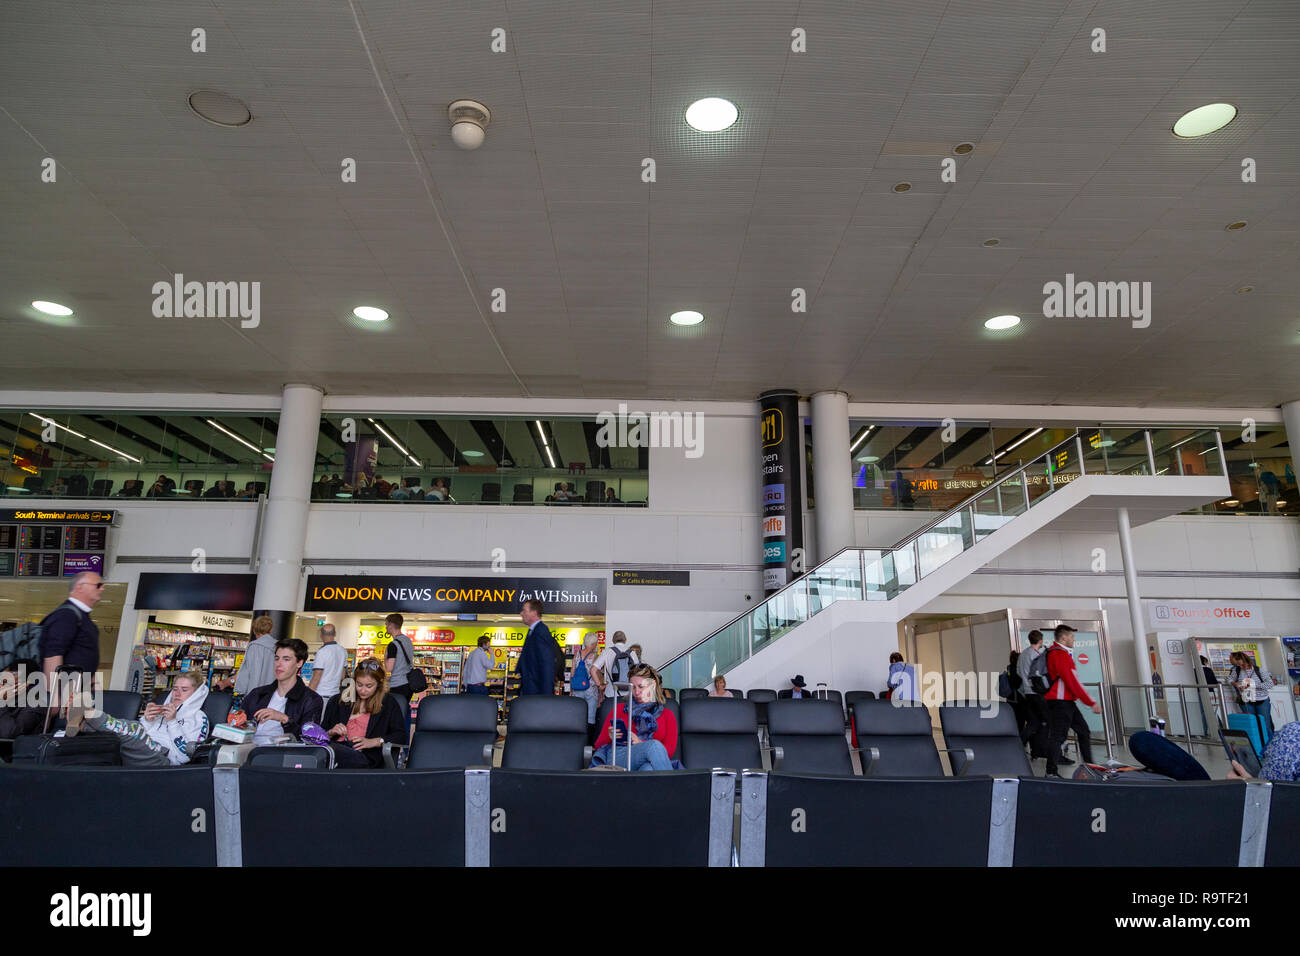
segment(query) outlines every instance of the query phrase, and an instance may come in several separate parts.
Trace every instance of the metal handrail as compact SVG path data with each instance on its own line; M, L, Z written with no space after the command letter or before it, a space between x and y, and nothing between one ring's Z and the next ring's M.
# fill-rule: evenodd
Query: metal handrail
M881 561L885 556L916 545L920 538L951 519L976 506L979 500L1015 477L1025 475L1040 459L1050 463L1052 455L1065 446L1073 444L1077 453L1080 477L1087 474L1082 445L1083 428L1075 428L1073 434L1026 462L1021 459L1019 465L968 496L955 506L887 548L864 548L853 545L841 549L815 567L802 574L680 652L664 664L664 668L671 666L724 631L753 614L756 610L781 596L788 590L807 582L809 578L851 552L861 555L872 551L880 553L874 560ZM1153 450L1150 435L1153 427L1147 424L1143 429L1151 477L1155 475ZM1220 464L1225 478L1227 474L1226 458L1223 454L1221 436L1216 426L1204 426L1199 431L1215 433L1220 455ZM1028 513L1031 505L1027 482L1022 484L1025 510L1016 514ZM923 577L917 551L914 569L917 584ZM979 542L975 539L974 514L972 510L972 547ZM752 633L748 637L749 657L753 656ZM858 564L864 572L863 585L865 595L865 561ZM1047 493L1056 491L1055 485Z
M1155 690L1191 690L1199 693L1203 691L1210 693L1218 705L1218 713L1227 716L1227 703L1222 684L1209 685L1205 684L1158 684L1152 683L1116 683L1110 685L1117 716L1116 730L1123 731L1123 712L1121 699L1118 692L1122 689L1148 691L1143 696L1149 720L1155 711L1153 694ZM1178 699L1183 719L1183 733L1179 735L1187 741L1189 752L1193 744L1193 736L1190 732L1190 722L1187 707L1187 695L1179 693ZM1208 736L1209 727L1205 736L1196 735L1195 740L1213 742L1215 738Z
M666 668L729 627L746 617L759 607L778 597L787 590L805 582L806 578L833 563L843 555L852 552L879 551L882 559L885 554L903 549L950 518L966 510L980 498L1010 479L1023 473L1041 458L1051 454L1064 445L1073 441L1078 433L1077 428L1075 434L1066 439L1027 462L1023 462L1015 469L1008 472L966 498L961 503L889 547L881 548L862 548L855 545L846 546L821 563L772 593L759 602L719 627L696 643L685 649L663 665Z

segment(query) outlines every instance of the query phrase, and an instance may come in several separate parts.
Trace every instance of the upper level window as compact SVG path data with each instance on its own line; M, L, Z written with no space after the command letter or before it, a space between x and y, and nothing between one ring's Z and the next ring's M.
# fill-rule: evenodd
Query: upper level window
M643 506L648 504L648 456L646 448L610 445L602 440L600 424L594 418L485 418L438 415L373 415L340 413L322 418L312 499L323 502L380 501L400 503Z
M0 447L5 448L4 494L8 497L218 499L254 500L267 490L274 461L278 413L112 411L57 412L38 410L0 410Z

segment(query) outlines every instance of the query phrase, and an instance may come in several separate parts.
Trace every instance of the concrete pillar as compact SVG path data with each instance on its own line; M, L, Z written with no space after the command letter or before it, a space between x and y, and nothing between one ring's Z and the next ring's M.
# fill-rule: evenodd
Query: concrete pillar
M323 398L323 390L311 385L291 384L284 387L280 419L276 439L275 459L263 521L254 604L257 614L269 614L275 621L276 637L292 635L291 622L298 602L312 479Z
M823 562L842 549L855 545L852 474L848 412L848 395L839 391L823 391L814 394L811 398L815 510L814 514L817 554L815 563Z
M1290 446L1293 463L1293 470L1300 476L1300 399L1285 404L1281 406L1284 424Z

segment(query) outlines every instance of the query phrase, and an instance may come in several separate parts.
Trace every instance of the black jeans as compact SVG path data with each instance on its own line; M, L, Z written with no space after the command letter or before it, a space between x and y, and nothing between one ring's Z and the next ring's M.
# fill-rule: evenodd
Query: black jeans
M1025 706L1027 715L1024 739L1030 744L1030 753L1032 758L1046 757L1050 732L1050 721L1047 703L1041 695L1034 694L1025 696Z
M1079 753L1083 763L1092 763L1092 754L1089 728L1083 714L1079 709L1075 701L1046 700L1051 726L1047 755L1047 773L1056 773L1058 768L1056 762L1070 730L1074 730L1077 738Z

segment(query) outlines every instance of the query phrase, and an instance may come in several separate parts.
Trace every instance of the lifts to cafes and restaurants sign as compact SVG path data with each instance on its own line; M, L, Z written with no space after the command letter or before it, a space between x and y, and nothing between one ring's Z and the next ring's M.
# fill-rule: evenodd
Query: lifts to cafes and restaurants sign
M311 575L308 579L304 611L408 612L423 613L517 613L525 599L541 599L544 614L599 615L605 612L605 578L437 577L370 575Z

